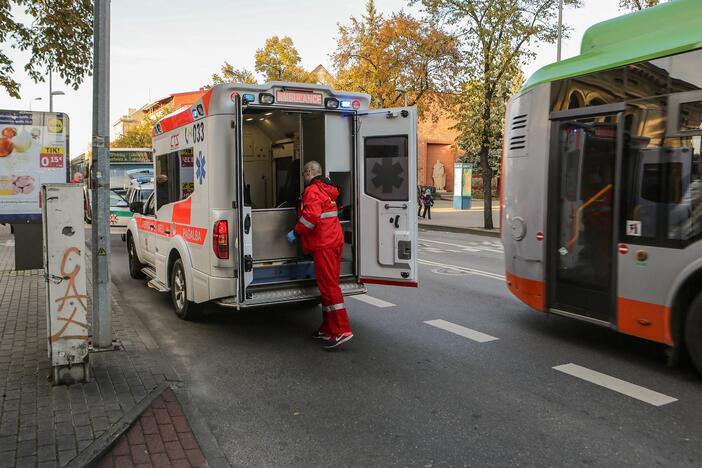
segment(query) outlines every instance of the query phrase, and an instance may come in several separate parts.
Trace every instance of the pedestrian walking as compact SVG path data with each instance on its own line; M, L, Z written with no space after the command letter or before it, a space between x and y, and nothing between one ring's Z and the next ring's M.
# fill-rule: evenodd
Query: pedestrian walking
M427 218L431 221L431 208L434 204L434 200L430 188L426 188L424 192L423 200L422 205L423 203L424 210L421 218Z
M353 338L340 285L341 258L344 242L336 201L341 192L331 180L323 176L321 165L315 161L310 161L303 167L303 176L306 184L298 210L298 221L294 229L287 234L288 241L293 244L297 238L301 239L304 253L313 255L316 280L321 296L323 320L319 329L313 333L313 338L322 340L324 349L333 349Z
M423 189L422 189L420 185L419 189L418 204L418 217L421 216L423 205L424 207L424 202L425 198Z

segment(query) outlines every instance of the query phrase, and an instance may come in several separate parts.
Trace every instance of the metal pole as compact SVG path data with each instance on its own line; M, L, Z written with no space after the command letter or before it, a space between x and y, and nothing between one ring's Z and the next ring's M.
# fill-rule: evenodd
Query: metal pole
M557 61L561 62L562 52L562 43L563 21L563 0L559 0L558 28L557 52Z
M49 112L53 112L53 100L52 81L52 71L50 67L49 70Z
M92 260L93 294L92 335L94 348L110 348L112 344L111 331L111 289L109 264L110 254L109 197L110 180L109 173L109 79L110 75L109 58L110 23L110 0L94 0L94 58L93 91L93 136L92 147L94 164L90 176L93 180L91 205L92 209Z

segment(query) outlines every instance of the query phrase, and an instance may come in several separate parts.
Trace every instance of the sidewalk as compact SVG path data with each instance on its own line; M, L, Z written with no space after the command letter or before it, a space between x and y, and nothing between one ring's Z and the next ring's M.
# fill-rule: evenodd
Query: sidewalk
M452 201L437 199L434 206L431 210L432 220L419 218L419 230L426 230L444 231L453 232L458 232L488 236L493 237L499 237L499 202L493 202L493 224L497 229L488 230L484 229L483 200L473 200L472 207L470 210L457 210L452 208Z
M53 386L48 378L50 371L47 349L45 282L42 270L14 271L14 239L6 228L0 226L0 468L78 466L98 462L116 442L163 392L180 384L180 378L163 357L155 341L133 311L122 309L118 290L113 293L112 311L114 350L90 353L90 379L89 383L66 386ZM162 459L160 466L185 466L186 458ZM189 466L207 466L205 461L195 456ZM129 463L121 457L119 466L134 466L136 461ZM178 439L182 452L193 449L192 442L186 449ZM179 451L173 447L172 452L180 456ZM112 466L108 459L103 466Z

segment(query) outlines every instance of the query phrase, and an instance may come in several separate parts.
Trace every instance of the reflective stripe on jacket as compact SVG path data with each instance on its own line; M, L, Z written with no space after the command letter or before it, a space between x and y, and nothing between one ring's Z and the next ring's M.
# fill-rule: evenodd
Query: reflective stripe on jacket
M319 177L314 179L304 190L300 206L298 208L298 222L294 229L302 241L303 250L307 253L313 252L317 249L342 246L344 242L342 230L338 217L338 208L335 201L339 195L339 189L333 185L330 180Z

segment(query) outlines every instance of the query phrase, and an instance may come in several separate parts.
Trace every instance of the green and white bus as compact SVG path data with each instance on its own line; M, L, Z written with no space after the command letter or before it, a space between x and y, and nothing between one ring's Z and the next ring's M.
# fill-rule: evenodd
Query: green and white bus
M579 319L669 346L676 353L686 347L696 367L702 372L702 96L702 0L674 0L661 5L594 25L584 35L580 55L548 66L535 73L510 103L506 116L503 164L502 225L508 287L516 296L536 310Z

